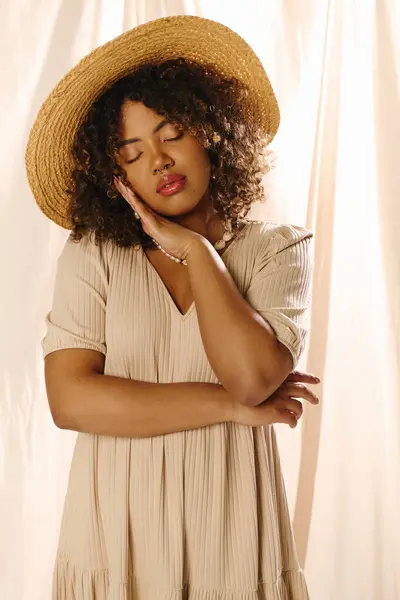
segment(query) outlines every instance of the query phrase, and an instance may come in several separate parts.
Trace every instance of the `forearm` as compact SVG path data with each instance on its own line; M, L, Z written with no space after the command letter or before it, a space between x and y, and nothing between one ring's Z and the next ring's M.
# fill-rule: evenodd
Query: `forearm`
M275 391L287 376L291 369L291 361L287 351L277 340L271 327L245 300L240 293L221 258L210 244L206 240L200 242L193 247L187 259L191 287L195 302L200 330L204 347L211 365L219 380L226 389L242 398L248 398L247 403L254 404L260 403Z
M158 384L142 382L94 373L80 378L68 384L62 405L66 407L58 417L56 424L62 428L88 433L122 437L147 437L194 429L231 420L232 402L226 390L220 385L204 383L186 383Z

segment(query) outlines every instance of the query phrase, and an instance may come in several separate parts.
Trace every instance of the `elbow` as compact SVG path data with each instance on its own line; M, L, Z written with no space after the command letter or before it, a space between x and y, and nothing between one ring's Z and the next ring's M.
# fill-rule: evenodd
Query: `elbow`
M62 414L62 415L53 416L53 421L57 428L62 430L66 430L78 432L78 433L82 431L76 419L75 419L69 415Z
M248 378L245 385L244 384L236 386L236 399L239 403L249 407L254 407L262 403L272 396L279 388L285 380L289 373L286 373L286 370L278 372L277 368L275 376L257 375L252 378Z
M53 422L57 428L64 430L68 428L67 424L68 420L65 414L65 412L58 409L57 410L53 407L50 404L50 410Z
M265 394L261 394L251 389L242 394L239 402L243 405L249 407L255 407L265 401L269 397Z
M70 411L66 410L64 405L63 407L60 403L54 403L49 400L50 410L53 422L58 429L65 430L71 430L78 431L76 421Z
M292 356L287 348L279 343L279 354L276 360L270 362L268 372L258 372L251 377L247 378L248 385L241 386L242 394L242 399L241 403L247 406L253 407L260 404L269 398L279 389L293 369L293 361Z
M245 385L241 384L235 386L233 394L236 401L245 406L254 407L265 401L275 390L273 386L264 380L252 381L249 385L248 381Z

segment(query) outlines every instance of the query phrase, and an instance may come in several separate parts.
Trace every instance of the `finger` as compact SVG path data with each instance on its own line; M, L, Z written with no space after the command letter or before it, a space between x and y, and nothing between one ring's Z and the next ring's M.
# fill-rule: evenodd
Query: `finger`
M117 190L132 207L136 209L140 203L139 209L141 209L143 205L139 200L134 192L120 180L114 177L114 184Z
M287 378L286 381L289 382L300 382L312 384L317 384L321 382L320 378L314 375L309 373L296 370L297 371L293 371Z
M317 384L321 382L320 378L312 374L305 372L297 371L295 371L289 375L286 380L288 382L300 382L312 384Z
M137 195L129 188L124 185L122 189L123 193L122 195L134 211L137 218L141 219L143 230L151 236L156 236L159 225L159 219L157 214L153 210L137 197Z
M299 419L303 414L303 406L301 402L297 400L290 398L287 399L281 402L281 403L279 407L280 410L287 410L291 412Z
M148 212L145 207L143 203L139 201L133 192L129 193L128 192L127 200L130 205L133 209L135 213L135 217L136 216L143 221L145 221L148 216Z
M147 223L146 218L147 220L147 215L143 205L137 198L134 193L129 190L124 194L124 198L131 207L133 209L134 213L136 219L141 221L143 227L145 227Z
M127 200L130 205L139 216L145 224L152 228L153 234L157 229L157 227L161 224L162 218L149 206L136 195L132 190L128 189L127 192Z
M117 190L123 197L129 204L130 202L130 198L131 194L133 194L132 190L119 179L114 177L114 185Z
M114 187L116 188L119 193L122 193L121 187L121 183L119 179L116 177L114 177L113 180Z
M319 404L319 397L310 389L306 385L302 383L287 383L283 388L281 393L288 397L295 398L300 398L308 401L313 404Z
M280 410L275 422L284 424L288 424L291 428L295 428L296 427L298 423L298 419L295 414L287 410L281 409L283 410Z
M136 195L131 189L124 186L123 191L123 195L126 200L131 206L133 208L142 216L143 214L147 212L144 203L139 200Z

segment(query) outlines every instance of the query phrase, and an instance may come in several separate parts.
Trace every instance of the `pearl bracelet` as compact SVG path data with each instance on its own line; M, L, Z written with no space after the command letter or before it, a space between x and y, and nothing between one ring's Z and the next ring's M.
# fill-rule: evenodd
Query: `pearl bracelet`
M156 246L160 249L162 253L172 260L177 263L180 263L186 266L187 266L187 261L184 259L180 259L171 255L153 238L152 239L153 241Z

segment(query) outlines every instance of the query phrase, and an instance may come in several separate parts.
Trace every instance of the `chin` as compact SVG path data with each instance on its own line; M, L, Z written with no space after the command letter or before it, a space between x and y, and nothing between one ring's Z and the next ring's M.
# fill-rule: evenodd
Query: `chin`
M199 204L200 200L188 202L184 202L180 199L176 195L176 197L170 197L168 200L167 198L168 206L160 207L154 210L164 217L175 218L183 217L188 215L195 211Z

